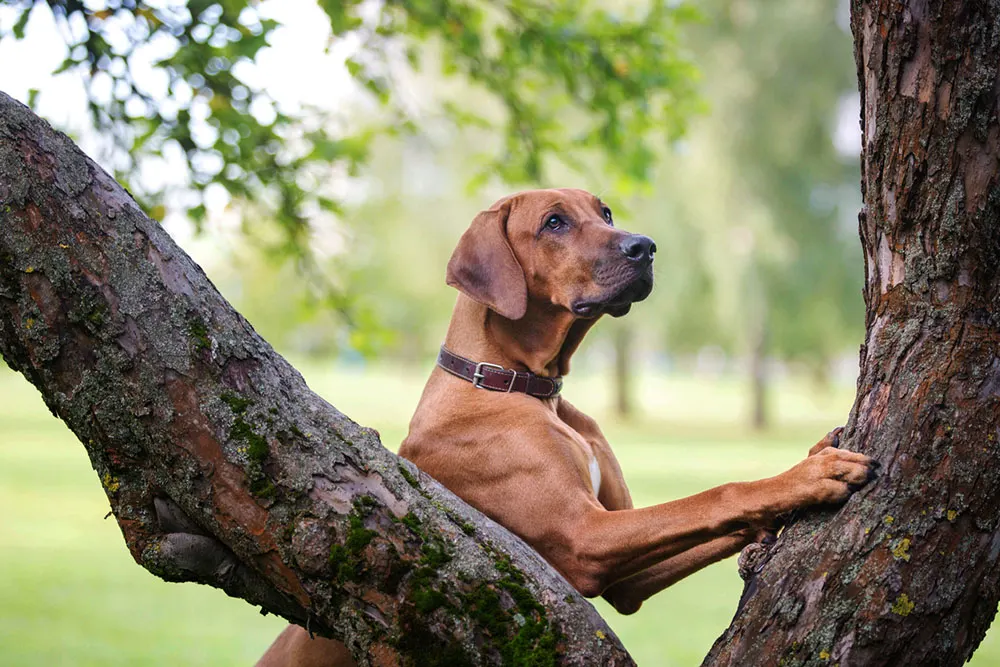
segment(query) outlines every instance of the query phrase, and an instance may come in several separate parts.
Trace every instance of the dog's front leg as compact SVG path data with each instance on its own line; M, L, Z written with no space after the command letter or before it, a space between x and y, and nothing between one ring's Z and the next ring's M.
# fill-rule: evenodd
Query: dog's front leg
M637 612L644 601L684 578L708 566L735 554L749 544L760 540L766 531L754 529L744 529L696 546L627 578L619 581L606 588L602 595L620 614L628 615Z
M646 508L609 511L589 505L568 528L567 548L554 563L584 595L596 596L615 583L706 543L746 529L756 530L772 526L778 517L794 510L812 505L841 503L873 475L872 459L862 454L826 447L778 476L759 481L731 483L682 499Z
M622 614L634 614L645 600L682 579L705 567L737 553L750 544L761 542L765 544L774 543L781 522L777 521L764 528L752 527L737 531L696 546L627 578L617 581L604 590L602 596ZM831 431L808 451L809 458L821 453L828 448L837 448L843 428L839 427Z

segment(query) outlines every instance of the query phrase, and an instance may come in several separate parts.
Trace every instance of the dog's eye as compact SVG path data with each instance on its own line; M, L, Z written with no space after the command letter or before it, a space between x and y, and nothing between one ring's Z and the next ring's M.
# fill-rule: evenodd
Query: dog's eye
M552 230L559 230L563 228L566 223L560 216L554 214L549 216L546 220L545 225L546 228Z
M608 225L614 226L613 225L612 213L609 207L603 207L603 215Z

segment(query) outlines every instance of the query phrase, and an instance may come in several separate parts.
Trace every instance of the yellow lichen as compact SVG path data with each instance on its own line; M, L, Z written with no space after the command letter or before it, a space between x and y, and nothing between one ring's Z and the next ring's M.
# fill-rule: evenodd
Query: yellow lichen
M889 515L888 515L884 517L883 522L886 526L892 525L892 524L895 520L893 516Z
M35 269L31 266L29 266L25 269L25 273L33 273Z
M956 518L958 514L959 513L955 510L951 510L951 509L947 511L946 515L947 519L949 522L953 522Z
M31 329L36 321L34 319L30 317L26 319L26 323L25 325L27 329Z
M598 638L602 640L606 639L606 635L603 631L599 630L598 629L595 633L595 634Z
M915 604L909 600L907 594L901 593L897 598L891 608L891 612L904 617L909 615L913 611Z
M821 650L819 654L819 659L824 661L829 660L831 654L827 651L825 650Z
M898 541L892 549L893 556L898 560L903 560L908 562L910 559L910 555L908 551L910 544L910 540L907 538L903 538Z
M120 487L120 482L118 478L113 476L109 473L105 473L102 479L103 484L109 492L114 493L118 491Z

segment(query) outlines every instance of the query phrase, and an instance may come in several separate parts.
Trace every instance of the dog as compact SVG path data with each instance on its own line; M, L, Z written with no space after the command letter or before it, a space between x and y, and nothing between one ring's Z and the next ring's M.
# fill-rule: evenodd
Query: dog
M839 428L812 447L803 461L777 476L759 481L729 483L683 499L636 510L618 463L599 426L560 395L561 382L583 337L602 315L621 317L652 292L655 245L651 238L615 228L611 209L594 195L578 189L524 191L502 199L476 217L461 238L447 266L447 283L460 292L437 364L428 380L399 453L473 506L528 542L585 597L604 596L619 613L634 614L647 598L700 569L733 554L767 534L785 514L811 505L840 503L872 477L873 461L867 456L837 448ZM294 624L282 633L257 665L311 667L354 664L342 643L313 638Z

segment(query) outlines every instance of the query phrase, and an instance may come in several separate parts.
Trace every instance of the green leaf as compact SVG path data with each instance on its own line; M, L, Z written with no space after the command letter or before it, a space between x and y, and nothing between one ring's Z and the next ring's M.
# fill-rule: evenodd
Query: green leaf
M29 3L22 8L18 17L12 28L12 33L17 40L24 39L24 31L30 16L30 12L33 7L33 4Z

